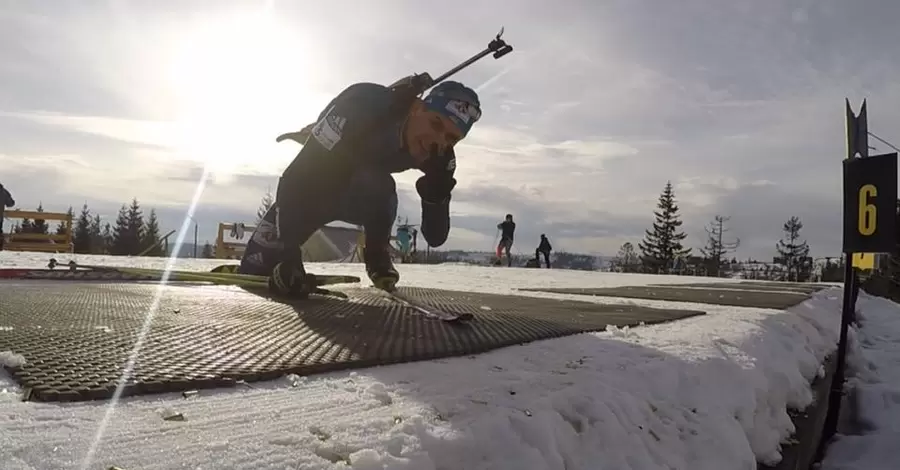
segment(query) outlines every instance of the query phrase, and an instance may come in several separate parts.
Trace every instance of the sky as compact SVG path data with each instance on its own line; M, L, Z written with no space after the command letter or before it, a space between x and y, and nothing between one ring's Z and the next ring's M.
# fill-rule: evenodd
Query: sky
M612 256L625 241L636 245L652 222L656 202L667 181L672 181L689 245L698 253L714 215L730 216L725 240L739 238L738 258L771 259L785 220L798 215L813 257L837 256L841 249L841 160L845 154L844 98L856 109L866 98L870 132L900 145L900 3L882 0L699 1L602 0L549 3L532 0L500 2L419 0L315 2L195 0L155 2L107 1L58 2L51 10L32 2L0 0L0 179L23 209L79 210L83 204L111 222L120 206L136 198L146 210L155 208L164 229L179 229L206 169L210 172L194 215L201 242L214 239L218 222L253 222L262 197L301 148L296 142L275 143L275 136L310 124L335 94L356 81L386 84L413 73L438 75L483 49L502 26L514 52L499 60L485 58L453 77L479 91L484 116L457 148L457 184L451 205L452 231L443 249L491 250L496 240L496 225L509 212L517 221L516 252L531 253L544 232L557 250ZM419 172L396 173L401 215L418 224L421 212L413 184ZM873 139L874 154L892 151Z

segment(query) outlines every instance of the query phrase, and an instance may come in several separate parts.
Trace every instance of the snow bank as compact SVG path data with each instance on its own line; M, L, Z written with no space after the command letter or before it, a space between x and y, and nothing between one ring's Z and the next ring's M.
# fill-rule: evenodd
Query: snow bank
M859 313L859 327L849 331L850 347L848 354L848 379L845 389L848 393L841 409L844 418L835 441L828 448L821 470L893 470L900 467L900 458L896 449L900 441L900 305L883 298L872 296L861 291L858 301Z
M204 391L189 400L173 395L126 398L119 403L97 445L90 467L156 468L453 469L710 469L756 469L757 460L771 464L780 458L780 445L794 432L786 408L805 408L812 400L809 382L822 372L821 363L836 347L840 313L840 289L828 289L788 311L546 294L526 294L604 303L621 302L673 308L701 308L709 314L668 324L619 329L531 343L474 356L371 368L304 378L291 377L238 389ZM53 404L0 402L0 448L9 452L9 469L77 468L89 451L107 407L106 403ZM465 266L402 266L405 284L509 293L516 287L546 285L569 286L626 285L667 282L710 282L716 279ZM316 272L356 272L361 266L315 265ZM161 408L183 415L184 421L164 421L159 415ZM152 261L117 259L114 264Z

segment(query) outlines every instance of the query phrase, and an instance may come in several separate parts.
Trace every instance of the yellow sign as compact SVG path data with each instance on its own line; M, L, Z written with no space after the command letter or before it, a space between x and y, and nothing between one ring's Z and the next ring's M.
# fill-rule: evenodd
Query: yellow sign
M861 270L873 270L875 267L875 253L853 253L852 262L852 266Z

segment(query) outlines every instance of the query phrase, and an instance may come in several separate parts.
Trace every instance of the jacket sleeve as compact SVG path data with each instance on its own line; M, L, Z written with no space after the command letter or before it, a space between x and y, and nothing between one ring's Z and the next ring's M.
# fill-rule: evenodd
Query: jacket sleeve
M424 175L419 178L416 183L416 188L421 200L422 219L421 232L428 245L432 247L439 247L445 243L449 235L450 225L449 206L453 190L456 184L455 175L455 152L451 149L446 155L438 157L435 161L435 165L426 170Z

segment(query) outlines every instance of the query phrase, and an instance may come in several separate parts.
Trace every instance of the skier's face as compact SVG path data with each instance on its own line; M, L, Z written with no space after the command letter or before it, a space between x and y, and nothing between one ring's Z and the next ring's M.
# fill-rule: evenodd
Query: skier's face
M405 143L416 162L420 164L433 154L441 155L454 146L463 137L462 133L449 118L442 114L425 109L424 106L414 106L410 114L405 131Z

